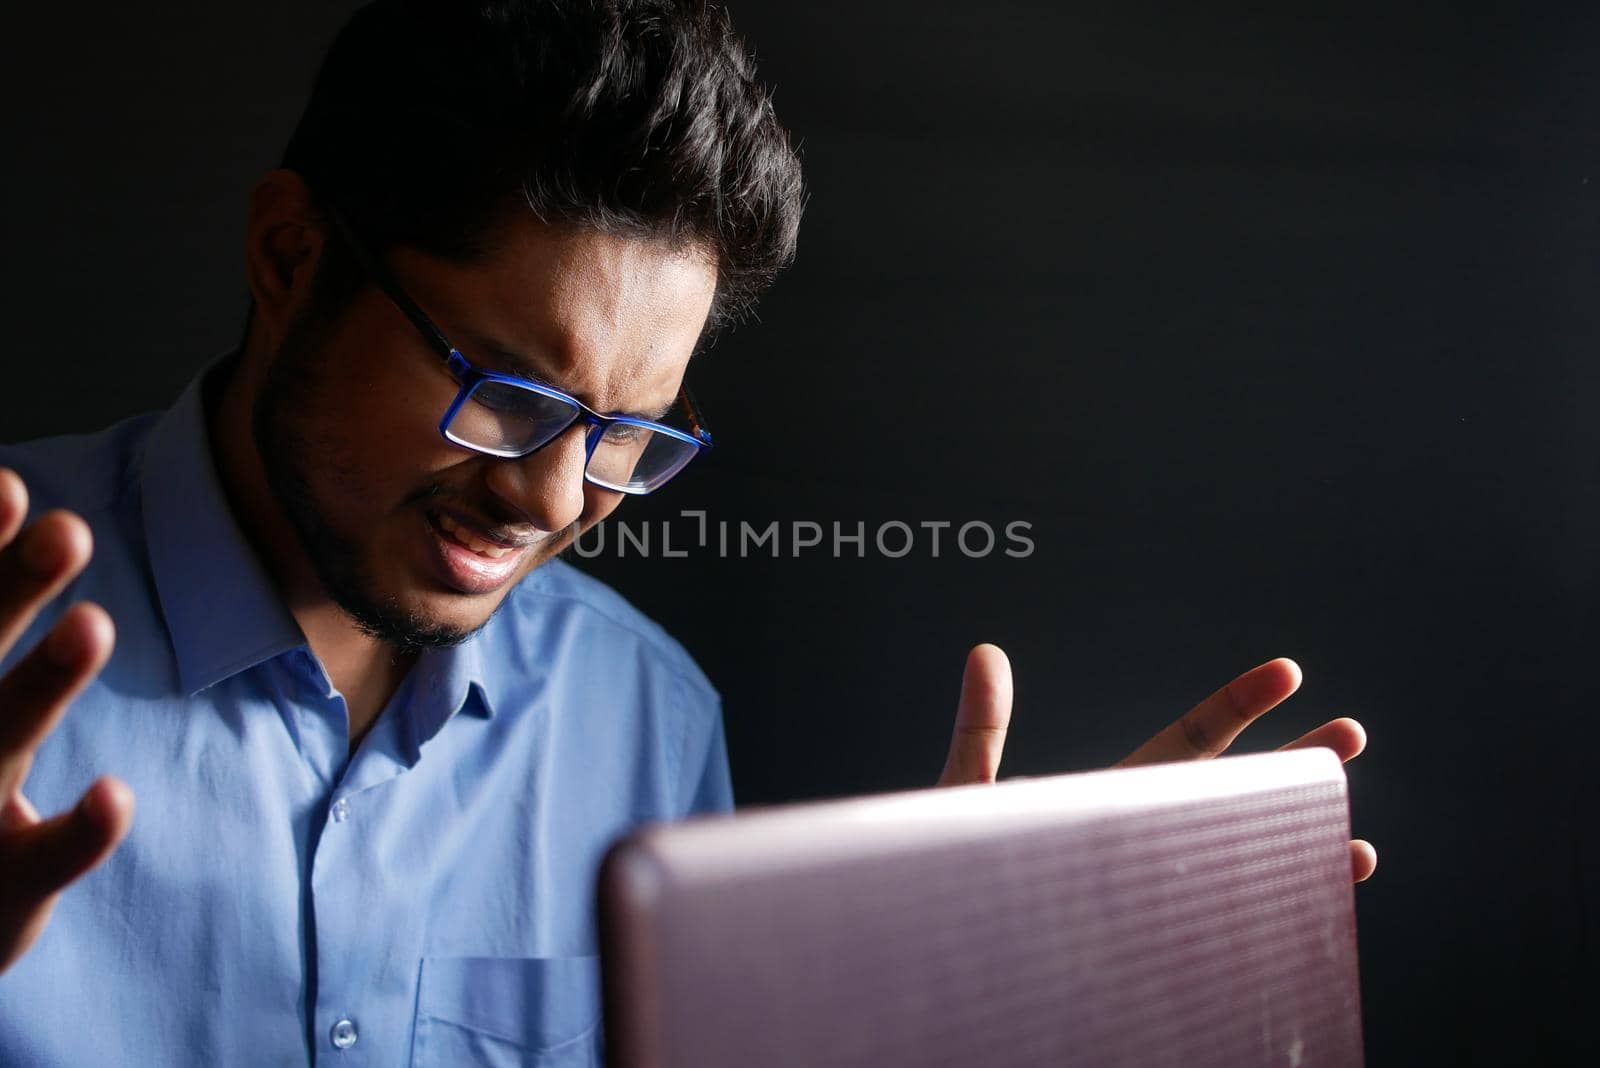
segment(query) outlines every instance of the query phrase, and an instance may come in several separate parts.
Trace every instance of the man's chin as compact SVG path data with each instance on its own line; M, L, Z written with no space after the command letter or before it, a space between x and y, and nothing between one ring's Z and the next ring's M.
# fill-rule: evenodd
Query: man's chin
M515 572L486 592L478 593L467 592L436 581L426 582L422 588L378 598L340 599L341 606L367 634L402 649L442 647L460 644L486 625L502 607L516 586L554 554L548 544L528 548L529 557Z
M504 597L480 597L466 598L458 595L435 595L423 598L392 598L381 600L340 599L340 606L364 633L401 651L409 651L458 645L469 638L486 624L504 602ZM456 601L469 600L482 603L467 607L458 603L446 606L436 603L443 596L450 596Z

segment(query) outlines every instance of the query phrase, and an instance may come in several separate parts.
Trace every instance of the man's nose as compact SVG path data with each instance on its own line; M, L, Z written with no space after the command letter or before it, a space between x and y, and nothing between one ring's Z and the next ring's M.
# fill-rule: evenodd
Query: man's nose
M579 421L533 453L521 459L494 461L487 475L488 488L531 524L548 533L560 532L578 520L583 511L585 500L583 475L586 463L586 425Z

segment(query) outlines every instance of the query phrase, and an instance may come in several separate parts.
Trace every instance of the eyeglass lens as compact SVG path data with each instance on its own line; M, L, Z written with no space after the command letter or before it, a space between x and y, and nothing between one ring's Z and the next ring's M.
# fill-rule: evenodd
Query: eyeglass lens
M546 444L580 417L580 408L558 398L503 382L480 381L445 430L449 438L469 447L506 457L525 455ZM585 473L589 480L607 488L630 492L650 491L667 481L695 456L698 450L692 443L630 423L610 423L593 447Z

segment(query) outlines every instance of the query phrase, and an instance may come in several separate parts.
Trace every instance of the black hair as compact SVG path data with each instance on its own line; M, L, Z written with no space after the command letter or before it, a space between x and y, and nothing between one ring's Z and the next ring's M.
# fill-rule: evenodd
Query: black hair
M774 115L769 92L755 81L753 57L732 29L725 9L709 0L376 0L358 11L336 37L281 162L304 178L318 201L335 206L378 255L398 243L455 262L471 262L494 248L496 226L516 211L529 211L546 223L663 239L676 247L705 249L714 259L719 279L707 333L746 316L778 271L793 259L804 196L799 159Z

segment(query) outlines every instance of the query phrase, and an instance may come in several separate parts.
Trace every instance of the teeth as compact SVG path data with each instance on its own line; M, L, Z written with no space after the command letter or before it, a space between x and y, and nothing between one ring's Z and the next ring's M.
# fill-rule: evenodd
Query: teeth
M478 539L465 530L462 526L447 515L439 514L437 518L440 526L457 541L473 551L494 559L501 559L515 550L508 547L498 546Z

